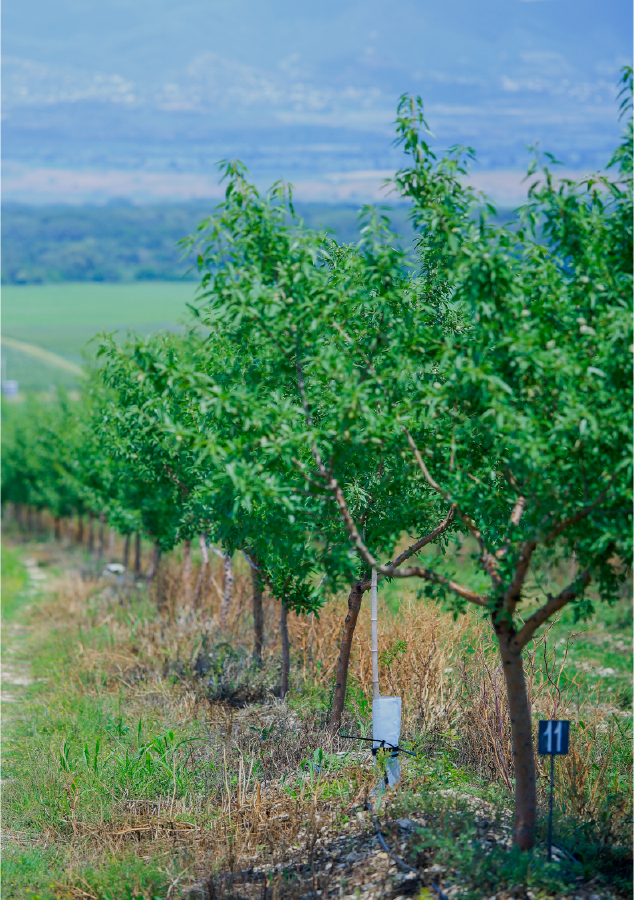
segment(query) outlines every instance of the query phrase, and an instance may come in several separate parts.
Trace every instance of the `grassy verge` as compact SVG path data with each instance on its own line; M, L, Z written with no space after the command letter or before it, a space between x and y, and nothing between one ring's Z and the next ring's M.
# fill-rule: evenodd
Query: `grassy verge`
M153 591L107 577L82 551L46 542L5 547L3 558L3 640L15 673L27 672L31 683L11 684L14 701L5 705L3 753L3 897L48 900L177 897L193 883L207 883L207 896L263 897L265 883L277 897L357 897L436 896L435 884L450 898L628 897L632 854L628 824L631 794L629 721L621 706L608 703L579 672L574 689L557 694L543 675L543 649L553 672L552 649L539 645L534 654L536 716L556 698L574 721L573 755L559 767L556 818L557 860L549 866L544 859L544 816L540 820L537 850L517 855L509 845L511 798L504 779L513 776L509 742L495 737L508 727L501 699L495 712L496 664L474 619L457 621L409 595L382 625L383 651L401 641L401 653L388 676L405 700L404 735L419 757L403 761L403 785L382 799L378 821L389 845L417 871L407 876L382 849L365 804L378 779L367 754L341 739L333 739L323 728L341 621L341 602L326 607L319 621L292 620L294 694L286 705L276 700L279 672L273 603L266 611L268 657L261 671L249 663L249 575L238 568L228 632L219 636L215 617L220 571L212 571L204 608L195 614L180 607L179 565L168 567ZM369 669L363 618L352 667L346 729L369 728ZM618 638L623 604L602 629ZM594 644L600 664L608 644ZM545 779L540 779L540 801L544 810Z
M15 616L17 611L25 599L24 590L27 583L27 574L19 553L13 547L3 547L1 567L2 589L2 598L1 611L3 623L9 623Z
M69 596L50 596L46 587L33 596L27 596L23 565L13 548L3 549L3 612L6 624L26 626L19 650L20 660L28 659L31 683L21 689L18 709L15 700L5 714L3 752L5 845L2 864L3 896L14 898L34 897L47 898L94 896L102 897L150 896L171 881L172 865L163 870L163 854L111 853L92 832L107 828L117 816L117 807L128 794L137 800L158 795L169 780L162 765L171 748L162 755L150 751L150 763L139 757L139 746L165 741L168 718L159 711L143 720L143 712L133 722L126 689L104 691L99 675L81 665L82 640L95 649L112 644L106 627L95 621L71 629L55 613L56 602L66 602ZM58 582L60 559L45 555L49 582ZM126 614L138 617L147 612L148 603L135 598ZM40 557L45 544L27 548Z

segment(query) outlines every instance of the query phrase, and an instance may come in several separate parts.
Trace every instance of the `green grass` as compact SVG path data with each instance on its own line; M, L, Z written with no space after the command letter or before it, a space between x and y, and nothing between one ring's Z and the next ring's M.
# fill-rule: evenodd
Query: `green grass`
M41 540L38 544L5 546L2 558L3 594L3 651L11 641L9 663L18 658L30 666L33 683L10 690L21 702L5 705L3 756L5 844L2 865L3 896L12 900L76 900L79 888L102 900L166 898L168 884L192 866L193 848L129 844L112 853L98 835L133 822L128 803L163 803L163 818L172 818L169 804L176 800L173 820L193 823L204 831L218 815L218 790L227 778L235 797L237 756L232 755L226 776L222 774L225 748L230 753L222 722L231 721L228 710L212 729L206 711L181 703L193 684L174 675L173 661L193 659L191 645L176 645L180 624L158 623L157 610L144 590L129 589L121 598L102 581L72 596L72 581L56 599L36 594L26 580L22 557L31 554L49 563L42 569L55 579L67 568L98 571L87 555ZM486 803L501 829L508 821L509 796L500 784L478 776L461 761L458 734L437 735L434 750L407 764L405 784L393 814L424 813L430 827L412 834L406 858L441 866L472 900L504 888L511 890L515 884L530 885L541 899L596 875L620 891L628 887L629 865L610 817L610 807L620 805L630 786L619 781L629 770L629 739L624 721L622 743L610 762L616 800L605 795L606 822L574 820L566 810L557 810L556 832L563 845L572 848L582 862L549 868L543 860L544 821L540 816L539 837L541 847L528 857L500 846L483 855L481 842L485 837L474 817L473 801ZM337 775L321 794L342 807L357 790L354 767L336 757L328 758ZM626 637L630 633L624 599L614 607L600 607L594 631ZM292 764L282 783L289 796L300 796L312 760L323 761L299 738L305 763ZM313 715L316 702L308 685L293 700L299 715ZM140 648L149 629L156 626L160 633L159 658ZM117 669L120 653L137 654L138 667ZM597 661L604 665L612 652L606 642L596 644ZM267 764L275 752L276 737L260 761ZM280 720L279 740L283 743L285 724ZM619 840L613 852L610 845L615 833ZM564 632L568 625L561 620L556 627Z
M587 622L575 624L573 610L566 609L553 627L549 642L556 647L558 658L562 658L565 647L568 642L568 655L563 683L572 679L576 673L584 673L586 688L601 691L604 697L624 710L632 709L632 604L629 594L615 600L614 604L596 603L594 617Z
M25 570L20 555L14 548L3 545L1 559L2 600L1 609L3 623L11 621L25 600L24 589L27 581Z
M593 616L586 621L575 622L573 607L566 607L555 619L548 631L547 649L554 654L556 670L566 654L566 663L561 682L562 687L569 686L576 676L584 675L581 679L583 699L590 693L600 692L604 700L625 710L632 709L632 670L634 663L632 635L633 620L631 575L620 595L613 598L611 602L595 600ZM445 567L439 569L474 590L487 594L490 589L490 581L476 560L479 553L473 539L467 539L458 551L452 543L449 547L446 561L440 561L438 548L426 547L420 555L426 565L443 562ZM557 594L572 576L566 563L558 567L546 566L544 574L536 570L541 582L538 592L535 575L527 580L527 595L536 599L526 605L520 612L526 618L533 610L535 601L543 604L547 590ZM379 588L379 603L392 614L396 613L405 595L418 587L415 581L401 581L394 579L390 582L381 582ZM398 550L402 550L412 539L403 541Z
M145 334L164 329L177 329L187 313L186 304L194 299L196 283L176 282L143 282L128 284L117 284L86 282L49 285L4 285L2 291L3 306L2 319L3 335L41 347L74 362L81 362L84 354L92 355L95 349L88 343L100 331L117 331L122 338L130 330ZM13 348L3 348L4 365L2 377L19 380L21 390L47 390L51 384L73 387L77 380L71 374L32 358Z
M72 837L71 820L77 799L83 821L97 828L111 818L113 804L129 791L137 798L170 793L175 779L183 789L178 738L155 721L126 722L118 698L99 696L99 675L77 670L76 650L57 629L23 635L37 621L42 597L28 590L21 550L4 545L2 555L3 655L10 665L29 666L33 681L29 686L10 685L15 702L4 704L2 758L4 842L2 861L2 896L14 900L57 900L71 896L66 889L79 877L103 900L157 896L167 880L159 859L140 859L133 853L120 853L116 858L86 857L79 873L70 872L66 841ZM84 638L98 646L108 645L107 629L97 628ZM151 614L146 597L134 608L138 616Z

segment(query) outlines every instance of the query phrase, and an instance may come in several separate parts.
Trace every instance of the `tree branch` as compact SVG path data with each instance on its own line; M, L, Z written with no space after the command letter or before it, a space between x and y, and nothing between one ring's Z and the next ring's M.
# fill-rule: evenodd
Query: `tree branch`
M403 569L396 569L385 566L376 565L377 572L382 575L400 578L404 578L417 577L429 582L442 585L463 599L476 605L488 610L489 606L488 598L483 596L456 582L431 570L418 566L410 566Z
M520 651L533 636L539 627L552 616L570 602L580 595L592 579L588 567L574 582L554 597L549 594L547 602L525 621L522 627L512 640Z
M453 472L455 461L455 453L456 449L455 436L456 428L457 406L457 401L454 401L453 414L452 436L450 457L449 464L449 470Z
M413 566L401 569L398 561L386 566L379 563L370 553L364 543L349 510L342 490L337 481L325 467L315 443L312 443L312 452L318 471L333 493L351 541L361 557L371 568L375 568L380 575L399 578L419 577L432 583L442 584L457 595L481 607L488 608L488 599L449 579L423 567ZM296 362L298 377L298 384L308 425L312 427L312 419L308 405L301 363L298 354ZM421 547L428 543L449 526L453 513L430 534L418 542ZM422 459L408 432L406 432L422 464ZM401 561L412 555L409 547ZM460 513L456 505L452 504L453 508ZM436 486L436 490L442 494L440 487Z
M322 477L327 478L352 543L361 557L371 568L375 568L378 574L389 577L402 578L419 577L431 582L443 584L459 596L480 606L488 607L487 599L463 586L427 569L416 566L401 569L398 560L388 565L383 565L376 560L369 551L361 538L356 525L349 511L343 492L334 477L329 476L322 463L318 462L321 467ZM451 520L448 516L434 531L438 534L445 530ZM427 536L418 542L422 547L434 538ZM403 555L403 561L411 555L408 549Z
M510 516L510 521L512 525L518 527L522 516L528 503L524 496L519 496L514 506ZM495 551L495 558L499 560L506 556L509 549L509 544L507 544Z
M164 469L169 478L179 487L182 493L186 496L190 496L191 492L189 488L180 481L179 479L167 464L164 463Z
M242 552L246 559L250 567L254 570L261 573L261 567L255 564L251 558L250 559L249 553L253 554L251 549L247 550L242 549ZM259 576L262 578L262 574Z
M527 504L526 498L524 496L520 496L517 501L511 513L510 519L511 523L515 526L519 526L520 520L525 509Z
M364 526L368 515L374 503L375 499L375 495L371 494L369 499L365 510L362 514L359 521L362 526ZM377 473L379 478L382 478L384 465L383 460L381 460L378 473Z
M309 405L308 404L301 362L299 355L299 351L298 349L296 359L296 366L298 377L298 384L302 400L302 404L305 414L308 426L312 428L312 418Z
M543 542L546 543L555 538L571 525L587 517L594 508L603 501L614 481L614 476L604 490L592 503L587 505L572 516L557 525L552 531L548 533Z
M432 477L411 435L407 429L403 428L421 471L429 485L449 503L454 507L458 515L477 542L481 551L481 561L485 570L496 586L500 584L501 580L497 570L497 561L494 555L489 552L481 532L471 518L461 511L457 503L453 501L449 492L445 491Z
M416 553L425 546L430 543L447 529L454 516L454 508L451 507L445 519L428 534L417 541L400 554L394 561L388 564L389 566L398 567L407 559Z
M520 551L520 556L511 582L504 594L503 601L504 608L512 615L520 599L521 590L528 570L533 553L537 545L535 541L525 541L522 545Z
M417 553L423 547L428 544L445 531L453 519L454 513L453 507L451 507L447 516L438 526L429 533L411 545L397 557L394 561L387 564L388 567L398 568L409 558ZM364 592L370 588L371 581L361 582L361 588ZM387 576L380 574L379 580Z
M327 489L327 487L317 481L308 474L307 468L306 464L292 456L291 461L302 470L303 476L306 481L316 487L323 491Z

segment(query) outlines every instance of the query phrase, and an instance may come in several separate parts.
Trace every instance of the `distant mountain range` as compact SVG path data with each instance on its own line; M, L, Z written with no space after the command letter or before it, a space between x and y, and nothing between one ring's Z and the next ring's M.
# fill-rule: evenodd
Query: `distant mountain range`
M363 183L359 193L373 191L359 174L392 171L400 162L399 152L391 146L396 101L402 92L422 94L439 147L465 142L475 147L483 170L521 170L529 159L525 146L537 142L560 157L569 169L589 169L604 165L619 133L614 92L620 66L631 61L632 8L626 0L488 0L484 3L461 0L441 4L427 0L325 0L318 4L287 0L135 0L134 4L117 0L6 0L3 11L3 134L5 198L19 200L105 199L123 189L112 173L139 172L138 194L204 196L204 185L194 189L180 176L204 175L211 190L214 162L223 157L242 157L260 181L283 177L309 184L334 185L346 174ZM58 173L102 173L80 188ZM135 197L133 185L122 192Z

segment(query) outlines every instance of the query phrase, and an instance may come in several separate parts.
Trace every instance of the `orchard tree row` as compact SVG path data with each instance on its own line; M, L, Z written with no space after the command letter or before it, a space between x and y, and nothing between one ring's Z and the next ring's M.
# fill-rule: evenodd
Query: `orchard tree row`
M393 181L395 195L409 202L417 238L414 253L401 250L386 215L367 208L360 243L344 246L303 226L294 214L290 189L280 182L262 196L238 163L224 163L225 201L184 246L196 249L201 285L187 334L158 334L120 346L107 335L100 340L100 366L88 377L81 402L50 404L17 419L5 450L4 499L45 505L57 516L80 510L101 514L123 534L142 531L161 551L196 540L246 554L254 578L254 657L262 654L262 591L279 600L286 693L289 663L287 613L317 612L325 597L344 589L348 595L331 717L333 731L341 724L352 639L363 596L370 588L373 569L381 580L407 579L435 601L488 618L503 663L511 720L515 775L515 843L524 849L533 845L536 808L534 733L521 656L540 628L568 604L580 620L591 616L595 601L613 602L631 559L632 122L605 173L576 182L556 178L536 157L526 203L509 226L500 225L491 206L464 184L471 151L459 147L438 159L428 146L421 99L403 97L398 110L397 139L408 159ZM468 583L457 581L451 546L470 545L479 574ZM572 577L553 591L544 574L564 559ZM624 116L630 117L631 71L624 72ZM418 554L429 543L439 549L432 557ZM410 546L395 556L406 535Z

